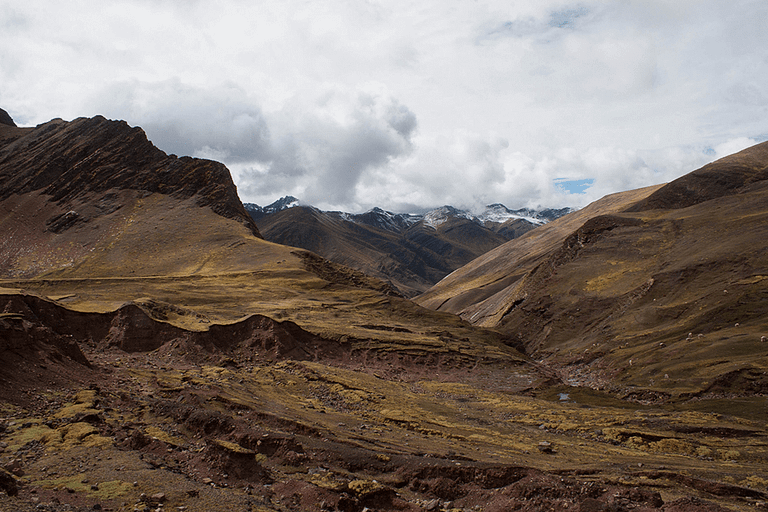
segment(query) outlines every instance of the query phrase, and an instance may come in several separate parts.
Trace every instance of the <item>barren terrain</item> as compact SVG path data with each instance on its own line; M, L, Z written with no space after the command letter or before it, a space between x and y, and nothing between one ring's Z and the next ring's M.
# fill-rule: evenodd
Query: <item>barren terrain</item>
M663 355L644 354L620 336L643 336L642 331L609 331L613 350L579 360L569 354L595 349L577 344L555 351L567 338L567 325L555 322L547 335L531 326L523 337L503 323L473 325L470 317L427 309L399 296L387 284L307 252L263 241L239 202L228 205L235 187L224 170L210 163L160 154L127 126L98 118L25 129L2 127L0 228L4 234L0 267L0 510L69 510L438 511L572 510L705 511L766 509L768 437L762 345L740 344L726 355L709 332L676 347L666 338ZM551 224L562 231L535 231L517 242L544 258L591 218L568 216ZM749 326L751 337L763 326L761 297L739 292L737 303L752 315L732 321ZM625 289L604 258L589 274L594 290ZM56 188L58 172L75 179L98 174L97 186ZM596 208L625 208L654 191L647 189ZM761 286L756 262L737 276L745 287ZM189 177L183 182L157 180L169 167ZM49 166L36 173L29 147ZM763 211L756 206L741 219L745 227ZM496 284L464 285L463 305L475 289ZM674 364L688 369L653 382ZM94 147L91 132L114 134ZM683 308L677 315L680 331L692 310ZM552 280L554 296L579 296L561 291ZM623 225L610 232L627 232L637 226ZM614 311L616 326L629 321Z

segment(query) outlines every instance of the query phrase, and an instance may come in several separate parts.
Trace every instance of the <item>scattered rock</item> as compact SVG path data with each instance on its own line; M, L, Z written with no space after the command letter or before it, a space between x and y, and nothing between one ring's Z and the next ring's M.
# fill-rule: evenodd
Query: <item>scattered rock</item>
M551 443L546 441L541 441L537 446L538 450L542 453L551 454L555 453L555 451Z
M18 493L18 484L17 480L14 475L4 469L0 469L0 489L10 496L16 496Z
M4 468L7 472L11 473L17 477L24 477L24 472L22 468L24 462L20 459L13 459L6 464L5 464Z
M166 496L163 492L158 492L149 497L148 502L152 504L157 504L164 503L166 500Z

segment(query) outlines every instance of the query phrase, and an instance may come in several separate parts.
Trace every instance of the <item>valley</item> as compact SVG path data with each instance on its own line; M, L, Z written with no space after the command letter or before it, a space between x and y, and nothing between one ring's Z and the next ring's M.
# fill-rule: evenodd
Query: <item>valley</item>
M535 228L570 212L570 208L535 211L527 209L511 210L500 204L489 205L479 216L446 205L423 214L396 214L376 208L362 214L351 214L343 212L325 212L310 206L304 206L294 197L285 197L266 207L250 204L245 206L266 239L273 242L305 249L336 263L348 266L390 283L399 293L410 298L424 292L450 273L490 250Z
M767 358L765 296L766 147L752 148L681 182L614 194L487 251L411 301L387 281L298 248L266 241L239 199L226 167L214 162L166 155L150 144L140 129L99 117L68 122L59 120L34 128L0 127L0 379L0 510L90 510L415 511L598 510L679 511L764 510L768 505Z

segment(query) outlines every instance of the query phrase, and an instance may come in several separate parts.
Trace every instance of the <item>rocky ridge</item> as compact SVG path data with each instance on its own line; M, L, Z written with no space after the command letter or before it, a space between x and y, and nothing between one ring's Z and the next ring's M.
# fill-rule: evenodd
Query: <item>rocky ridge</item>
M101 117L77 119L69 122L57 119L20 133L18 138L0 149L0 199L38 191L50 201L61 206L73 205L83 197L97 194L109 198L110 190L131 190L143 193L161 193L184 199L194 197L198 205L211 208L215 213L242 223L258 236L258 231L239 200L229 172L223 164L213 161L167 155L152 144L142 129L129 127L124 121L111 121Z
M670 372L669 390L686 378L704 393L665 395L651 384L614 378L615 389L589 387L606 369L586 364L561 367L556 359L535 360L516 350L517 335L475 327L455 315L427 310L396 295L384 283L314 255L259 239L240 219L223 216L201 202L197 194L114 188L64 197L65 205L50 201L44 189L12 194L0 202L3 257L0 309L0 510L29 511L141 510L386 511L618 510L675 511L755 510L766 505L766 424L759 357L750 352L753 367L730 367L722 353L708 359L704 351L719 344L718 338L692 339L685 343L717 377L702 385L689 375ZM544 226L536 237L523 237L527 258L548 261L530 280L532 313L545 318L549 306L533 296L542 282L564 298L556 279L608 237L638 229L638 222L615 212L650 194L651 190L613 199ZM759 317L760 273L725 284L744 325ZM743 190L740 224L749 239L763 220L750 206L760 190ZM643 369L658 370L644 355L674 362L682 352L669 345L631 354ZM2 153L37 129L0 126ZM620 310L632 298L662 299L640 284L637 292L611 304L617 329L622 328ZM132 173L119 165L90 168L85 159L78 166L80 173ZM732 349L748 331L721 332ZM618 275L597 267L599 289ZM694 312L694 308L654 311L669 318ZM57 169L41 153L34 162L52 172ZM543 354L559 330L534 347ZM671 225L679 236L688 233L684 222ZM699 258L708 239L689 256ZM722 211L735 211L723 197ZM578 269L586 273L599 258ZM79 222L69 211L90 219ZM72 146L84 146L73 134Z

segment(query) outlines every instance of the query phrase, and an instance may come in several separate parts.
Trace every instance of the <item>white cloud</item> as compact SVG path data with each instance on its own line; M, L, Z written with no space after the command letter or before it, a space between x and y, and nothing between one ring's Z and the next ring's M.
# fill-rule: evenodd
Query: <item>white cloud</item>
M324 208L345 208L356 201L355 192L358 183L367 171L387 165L392 159L408 154L412 148L411 138L417 127L416 116L404 105L391 96L381 86L369 85L355 91L339 88L330 88L319 92L313 97L297 97L287 101L282 109L268 115L272 134L269 160L254 166L240 165L237 170L243 193L257 196L290 194L301 197L303 201Z
M718 159L738 152L758 143L760 141L745 137L740 137L735 139L731 139L716 145L713 149L713 159Z
M334 0L326 3L289 0L195 2L134 0L62 2L38 0L25 3L0 0L0 104L21 124L35 124L51 118L101 114L140 126L165 151L220 159L231 168L243 199L263 204L289 193L322 207L358 210L376 205L394 210L451 205L470 207L500 201L511 207L579 205L611 192L668 181L736 148L768 138L768 4L760 0L642 0L623 2L548 0L500 1L425 0L421 2ZM568 195L553 182L559 178L596 180L583 194Z
M203 89L183 84L177 78L166 81L157 83L130 81L110 84L89 99L98 111L109 118L126 119L141 126L155 145L175 154L217 158L230 163L270 159L269 130L264 115L255 100L235 84L225 84L209 89Z

